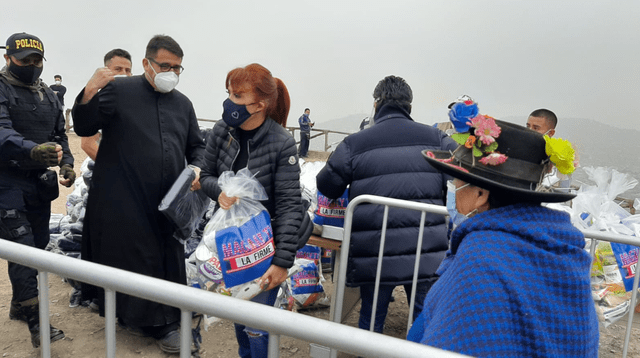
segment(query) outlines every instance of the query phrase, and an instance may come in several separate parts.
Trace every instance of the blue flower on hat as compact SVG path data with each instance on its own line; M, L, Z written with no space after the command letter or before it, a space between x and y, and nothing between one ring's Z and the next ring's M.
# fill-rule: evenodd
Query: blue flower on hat
M450 109L448 115L449 113L450 120L458 133L468 132L470 129L471 118L477 117L479 111L476 103L472 101L456 102Z

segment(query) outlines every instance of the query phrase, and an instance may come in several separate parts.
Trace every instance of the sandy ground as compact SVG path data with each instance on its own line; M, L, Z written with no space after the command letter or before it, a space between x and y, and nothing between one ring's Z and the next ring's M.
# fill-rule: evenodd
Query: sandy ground
M83 357L105 357L104 319L86 307L70 308L68 304L71 287L57 275L49 274L50 292L50 311L52 324L65 332L66 338L51 345L51 354L52 358ZM0 354L4 357L41 357L41 350L32 348L26 323L13 321L8 318L9 306L11 298L11 287L7 273L7 262L0 259ZM237 346L232 323L224 320L212 325L208 332L202 331L203 343L199 353L200 357L237 357ZM116 332L117 346L117 357L130 358L156 358L169 356L161 351L153 339L133 336L118 328ZM408 310L405 296L401 289L396 290L396 300L391 306L385 329L385 334L400 337L405 337ZM599 356L605 358L621 357L625 331L625 325L613 325L608 328L601 328L601 344ZM309 342L281 336L280 357L309 357ZM78 175L80 166L86 156L80 148L80 139L73 133L69 133L70 144L75 157ZM61 196L52 204L52 213L65 213L66 196L71 193L71 189L61 187ZM640 357L640 330L634 328L628 357ZM304 311L300 313L324 319L329 319L329 308ZM347 318L346 324L356 327L358 306ZM326 160L326 153L310 152L311 160ZM330 294L333 290L330 274L325 274L325 288ZM343 358L349 355L341 354Z

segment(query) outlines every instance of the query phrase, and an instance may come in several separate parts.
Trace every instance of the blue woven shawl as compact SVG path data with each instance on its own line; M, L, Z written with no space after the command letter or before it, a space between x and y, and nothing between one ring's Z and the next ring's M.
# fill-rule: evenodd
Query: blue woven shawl
M486 211L465 221L452 233L451 247L438 271L441 276L426 298L423 311L410 330L407 339L427 345L478 357L598 357L598 324L590 289L589 270L591 262L589 255L583 248L585 244L583 235L573 227L567 214L535 205L520 204Z

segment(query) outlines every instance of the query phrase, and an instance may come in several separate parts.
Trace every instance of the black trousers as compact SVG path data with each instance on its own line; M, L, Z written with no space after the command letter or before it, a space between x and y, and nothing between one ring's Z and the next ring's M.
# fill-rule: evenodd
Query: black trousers
M0 210L11 211L12 215L2 218L0 224L2 228L1 232L6 233L3 238L24 245L44 249L49 241L49 224L51 209L51 201L43 203L37 200L37 178L25 178L19 183L7 183L16 184L9 187L0 186ZM21 302L38 296L37 279L38 270L10 262L8 262L8 273L12 286L13 295L12 301Z
M306 157L308 153L309 144L310 138L310 132L303 132L301 131L300 135L301 141L300 139L299 153L298 153L300 157Z

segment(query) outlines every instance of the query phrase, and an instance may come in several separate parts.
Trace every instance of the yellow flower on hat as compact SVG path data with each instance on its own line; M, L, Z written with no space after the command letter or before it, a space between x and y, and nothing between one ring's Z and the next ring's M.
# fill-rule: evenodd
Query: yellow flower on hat
M546 142L545 149L546 153L550 158L550 159L555 165L560 173L565 174L572 174L575 170L574 162L575 158L575 151L569 141L559 138L551 138L547 135L543 135Z

